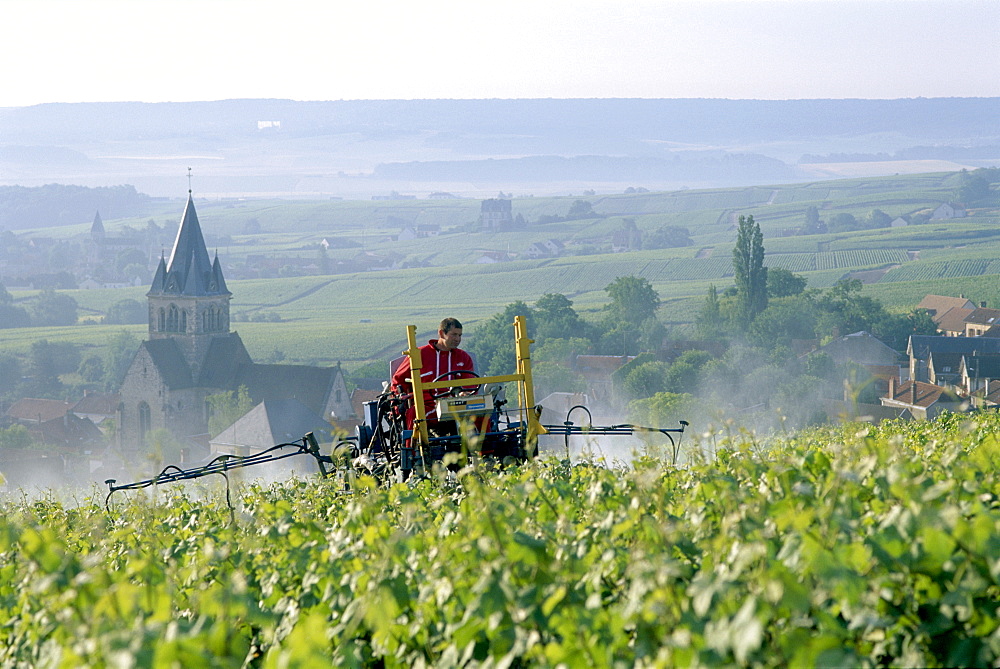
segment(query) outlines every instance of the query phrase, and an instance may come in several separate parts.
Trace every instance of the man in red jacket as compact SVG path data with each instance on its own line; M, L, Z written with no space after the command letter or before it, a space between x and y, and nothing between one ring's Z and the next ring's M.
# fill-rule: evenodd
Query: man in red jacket
M462 325L456 318L445 318L439 325L438 338L419 348L421 356L421 381L427 383L437 380L454 380L473 377L475 372L473 360L467 352L459 348L462 338ZM411 368L409 357L405 356L392 377L392 387L398 392L404 394L412 392L412 386L409 381ZM428 423L438 422L435 401L430 391L424 391L424 402ZM407 428L411 429L415 413L412 407L407 411L406 420Z

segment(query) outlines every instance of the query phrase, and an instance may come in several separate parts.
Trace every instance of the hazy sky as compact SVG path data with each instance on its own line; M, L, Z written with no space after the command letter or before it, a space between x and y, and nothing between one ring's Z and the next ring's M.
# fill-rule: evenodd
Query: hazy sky
M813 98L1000 97L1000 0L808 0L556 1L416 0L0 0L0 107L75 101L181 101L260 97L305 100L427 98L622 97Z

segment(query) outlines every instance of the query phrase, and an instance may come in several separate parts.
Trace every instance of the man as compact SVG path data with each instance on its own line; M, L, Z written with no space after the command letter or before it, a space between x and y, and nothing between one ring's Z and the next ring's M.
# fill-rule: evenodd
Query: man
M459 348L462 338L462 325L456 318L446 318L440 322L437 339L428 341L427 345L419 347L421 358L421 382L428 383L437 380L454 380L473 377L474 371L474 364L470 354ZM392 377L392 387L398 392L403 394L412 392L412 386L409 381L411 368L409 357L405 356ZM435 401L430 391L423 391L427 421L432 422L438 421ZM412 427L414 412L412 408L407 413L406 420L408 428Z

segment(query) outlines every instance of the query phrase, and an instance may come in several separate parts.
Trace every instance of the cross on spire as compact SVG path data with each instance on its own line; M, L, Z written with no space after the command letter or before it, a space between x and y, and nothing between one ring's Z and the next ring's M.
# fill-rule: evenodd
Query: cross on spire
M192 168L188 167L187 170L188 173L187 176L189 184L189 195L193 194L192 193L191 183L192 175Z

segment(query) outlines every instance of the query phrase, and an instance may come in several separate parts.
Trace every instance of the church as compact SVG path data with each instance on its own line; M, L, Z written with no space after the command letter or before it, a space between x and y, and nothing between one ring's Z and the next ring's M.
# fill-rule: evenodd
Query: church
M195 457L209 453L209 396L236 390L245 386L254 404L295 399L323 420L353 415L348 392L340 366L324 368L299 365L259 364L252 361L238 333L230 329L230 302L232 295L227 287L218 256L210 259L190 192L169 260L161 257L148 294L148 339L141 344L122 381L118 414L118 444L124 456L137 455L148 450L151 432L164 427Z

